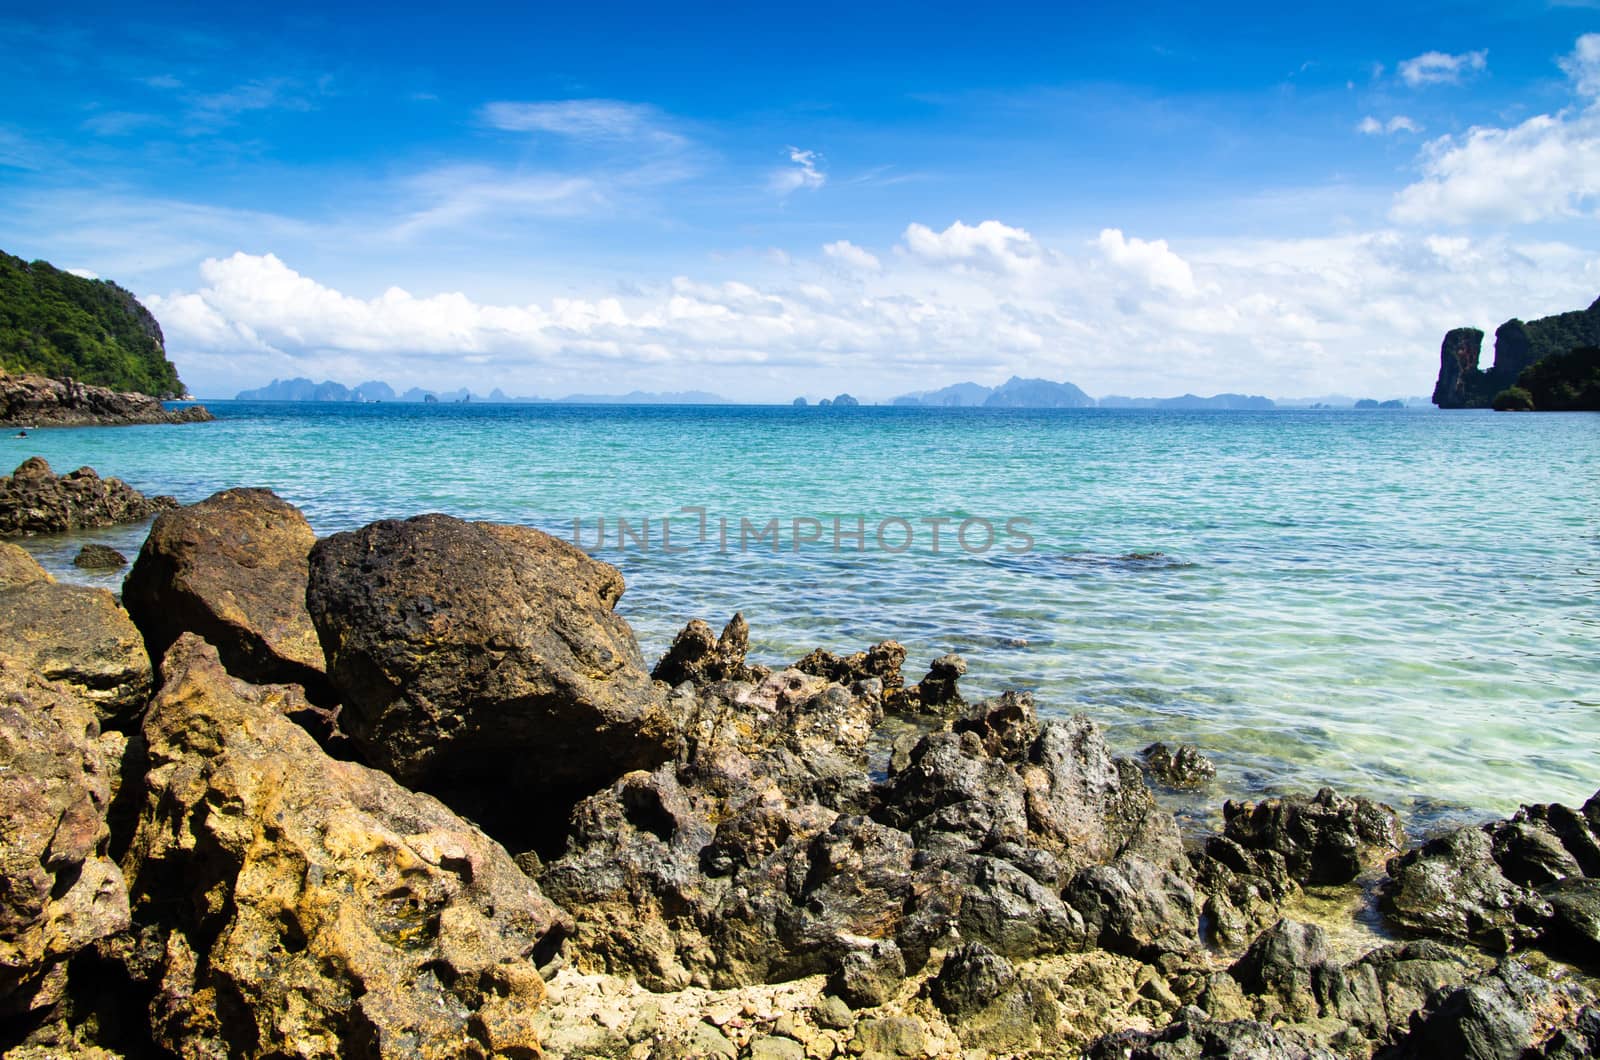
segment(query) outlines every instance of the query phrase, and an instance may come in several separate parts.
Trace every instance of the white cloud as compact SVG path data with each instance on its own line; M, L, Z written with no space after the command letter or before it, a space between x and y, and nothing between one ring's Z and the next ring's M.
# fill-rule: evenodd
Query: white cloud
M1573 82L1576 90L1581 96L1588 98L1600 97L1600 33L1589 33L1578 38L1573 53L1559 61L1560 66Z
M72 275L89 280L97 280L100 278L97 274L90 270L82 268L68 268L64 270Z
M775 171L770 175L769 186L781 197L785 197L799 190L820 188L826 183L827 175L818 167L822 157L816 152L789 146L786 150L792 165Z
M1416 133L1423 131L1421 126L1406 115L1397 115L1384 122L1370 115L1355 126L1358 132L1368 135L1392 135L1399 132Z
M1600 93L1600 33L1580 36L1572 53L1560 62L1578 95L1587 99L1587 107L1537 115L1509 128L1475 126L1461 136L1443 136L1425 145L1421 161L1422 179L1400 191L1390 211L1392 219L1405 223L1463 224L1475 221L1530 223L1565 217L1593 216L1600 205L1600 101L1593 98Z
M909 224L903 236L905 249L912 255L929 262L968 266L995 271L1020 272L1039 264L1042 250L1027 231L992 220L986 220L973 227L957 220L940 233L918 223Z
M663 144L683 143L682 137L666 128L666 119L659 110L649 105L606 99L574 99L570 100L533 102L493 101L480 109L479 118L487 125L504 131L549 133L585 141L611 141L648 140Z
M1408 86L1417 87L1432 84L1459 84L1466 75L1481 72L1487 68L1487 49L1455 54L1431 51L1399 63L1398 70L1401 78Z
M1196 293L1195 279L1190 264L1170 249L1165 240L1146 241L1138 238L1127 239L1119 229L1103 229L1095 242L1099 251L1110 264L1152 289L1164 290L1185 296Z
M840 240L823 245L822 249L828 257L849 268L866 271L877 271L881 269L881 261L870 252L846 240Z
M1094 394L1237 390L1273 394L1348 392L1386 396L1426 393L1436 369L1439 336L1457 324L1491 327L1514 314L1530 316L1587 304L1600 282L1600 255L1565 244L1387 231L1315 239L1235 240L1186 247L1181 257L1164 240L1132 238L1107 228L1096 238L1051 251L1030 237L1027 276L1002 268L950 268L951 260L907 252L881 262L869 285L811 259L775 264L755 255L727 260L730 275L713 279L687 277L574 293L562 286L521 304L483 302L463 292L415 293L399 286L362 298L298 272L272 254L238 254L206 261L197 287L146 300L166 330L170 352L197 393L221 394L290 374L449 388L461 385L551 396L593 389L599 371L619 389L709 389L737 397L776 399L829 387L880 396L965 379L994 383L1013 373L1071 379ZM932 239L971 245L982 226L950 227Z

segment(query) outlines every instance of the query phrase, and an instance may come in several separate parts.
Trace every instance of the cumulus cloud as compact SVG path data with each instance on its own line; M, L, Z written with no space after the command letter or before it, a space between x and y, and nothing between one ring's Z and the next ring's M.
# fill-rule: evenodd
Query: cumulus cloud
M1600 33L1589 33L1578 38L1573 53L1559 61L1560 66L1573 82L1575 90L1582 96L1588 98L1600 97Z
M905 250L911 255L924 261L1005 272L1023 272L1041 261L1041 248L1026 230L1006 225L996 220L986 220L973 227L957 220L940 233L920 223L910 223L903 236Z
M491 102L480 108L479 117L484 124L502 131L547 133L584 141L625 141L641 139L673 144L682 142L682 137L668 129L665 116L656 108L648 105L607 99L573 99L569 100L528 102L501 101Z
M1170 249L1165 240L1146 241L1138 238L1129 239L1118 229L1103 229L1095 243L1106 261L1148 288L1168 291L1184 296L1193 295L1197 289L1190 264Z
M1422 131L1422 127L1407 115L1397 115L1384 122L1370 115L1362 120L1356 127L1358 132L1368 135L1391 135L1402 132L1417 134Z
M849 268L866 271L877 271L882 268L880 260L870 252L846 240L840 240L823 245L822 249L827 256L840 264Z
M1457 54L1431 51L1399 63L1398 69L1401 79L1412 88L1433 84L1458 84L1468 75L1484 71L1487 67L1487 53L1485 49Z
M826 173L820 169L821 156L816 152L790 146L785 149L792 165L775 170L769 177L769 186L781 197L785 197L799 190L821 188L826 182Z
M1020 230L993 222L1011 234L996 246L1031 246L1027 280L1004 268L950 268L992 251L965 226L908 238L905 252L882 262L869 285L812 261L725 263L737 275L713 279L682 276L627 289L542 297L522 304L494 304L460 292L417 293L399 286L362 298L303 274L273 255L236 254L206 261L197 287L146 300L168 334L168 348L198 392L223 393L282 374L487 389L496 385L552 395L588 389L598 369L623 388L710 389L734 396L778 398L819 384L887 397L928 381L997 381L1012 373L1070 379L1094 393L1242 390L1288 395L1352 389L1387 395L1426 392L1437 364L1437 338L1452 325L1490 326L1514 314L1534 315L1587 303L1600 281L1600 256L1568 245L1389 231L1300 240L1233 240L1175 251L1162 239L1139 239L1110 228L1075 249L1047 250ZM955 259L912 253L911 245L969 251Z
M1591 215L1600 204L1600 103L1593 98L1600 92L1600 33L1579 38L1573 53L1560 62L1585 106L1552 114L1537 115L1509 128L1475 126L1459 137L1445 136L1426 144L1421 162L1423 179L1400 191L1390 212L1395 220L1407 223L1466 223L1474 221L1529 223L1557 218Z

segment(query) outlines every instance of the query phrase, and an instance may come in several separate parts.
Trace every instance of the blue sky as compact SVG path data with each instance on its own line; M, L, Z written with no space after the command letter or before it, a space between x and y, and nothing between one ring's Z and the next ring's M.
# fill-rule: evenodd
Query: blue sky
M220 395L287 375L547 395L576 391L697 388L760 401L851 390L869 398L1016 373L1070 379L1094 393L1423 394L1430 387L1443 330L1587 305L1600 291L1600 36L1600 7L1543 4L1269 7L1220 15L1196 5L1121 5L1112 11L1017 5L627 6L502 10L497 5L234 13L230 5L79 7L61 13L0 13L0 249L115 279L145 298L167 330L170 353L197 394Z

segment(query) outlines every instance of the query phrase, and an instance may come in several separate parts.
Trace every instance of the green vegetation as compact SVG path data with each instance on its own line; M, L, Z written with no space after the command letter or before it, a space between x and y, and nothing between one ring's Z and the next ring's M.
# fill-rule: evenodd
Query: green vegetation
M1600 411L1600 347L1586 346L1547 356L1530 366L1521 373L1516 389L1528 395L1529 407L1542 411Z
M40 261L30 263L0 251L0 367L6 372L70 377L84 383L163 397L183 395L184 389L173 364L166 359L160 327L152 315L128 291L109 281L83 279Z
M1512 386L1501 391L1493 398L1492 407L1495 411L1534 411L1534 403L1531 394L1525 389L1520 386Z

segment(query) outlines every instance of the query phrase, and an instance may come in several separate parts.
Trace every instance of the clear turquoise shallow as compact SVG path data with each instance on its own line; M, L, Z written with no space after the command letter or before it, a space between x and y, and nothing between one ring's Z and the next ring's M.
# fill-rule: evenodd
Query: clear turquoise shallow
M43 430L5 442L16 463L37 452L60 471L84 465L189 503L231 485L265 485L302 507L320 535L423 510L538 525L569 538L581 518L585 546L623 569L630 587L620 606L652 659L691 616L719 624L739 609L750 619L754 656L777 664L819 645L844 652L890 636L909 646L913 679L931 657L955 650L969 659L968 694L1031 688L1046 712L1087 711L1120 751L1134 751L1154 739L1199 743L1221 767L1208 800L1330 785L1407 808L1415 828L1540 800L1583 801L1600 783L1600 416L1411 412L1220 412L254 404L219 402L213 425ZM950 547L948 526L935 555L923 519L1027 518L1033 552L970 554ZM85 539L137 550L144 526L23 542L61 577L116 587L121 578L89 576L69 564ZM729 552L710 541L670 555L659 550L659 520L691 505L732 521ZM879 552L871 528L889 516L912 521L919 537L907 553ZM785 525L782 550L736 548L740 518ZM831 550L833 516L868 521L868 551ZM616 517L653 520L652 549L616 549ZM798 516L831 526L823 542L792 551L786 528ZM673 545L691 544L692 516L675 519ZM607 518L609 547L593 550L598 518Z

